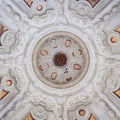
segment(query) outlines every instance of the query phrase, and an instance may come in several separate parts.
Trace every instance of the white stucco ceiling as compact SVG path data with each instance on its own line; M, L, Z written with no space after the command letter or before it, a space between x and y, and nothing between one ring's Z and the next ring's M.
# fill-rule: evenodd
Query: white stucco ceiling
M120 120L120 46L120 0L0 0L0 99L0 120Z

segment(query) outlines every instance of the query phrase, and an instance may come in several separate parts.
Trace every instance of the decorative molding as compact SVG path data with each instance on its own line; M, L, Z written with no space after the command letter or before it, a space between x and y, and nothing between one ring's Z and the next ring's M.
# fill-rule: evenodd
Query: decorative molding
M120 31L119 32L120 24L119 20L120 18L120 0L107 0L106 1L100 0L93 1L94 4L90 2L93 0L55 0L51 2L51 0L2 0L0 3L0 91L5 93L0 101L0 120L21 120L28 119L27 116L29 115L33 116L29 119L44 120L42 119L51 120L79 120L77 119L86 120L120 120L120 101L119 97L120 79ZM71 69L70 75L73 77L72 82L63 80L63 78L70 80L63 73L62 66L66 63L66 59L72 62L66 67ZM46 63L51 60L53 65L49 69L47 68L48 73L43 73L42 71L45 66L40 67L39 63ZM55 38L59 44L54 42L54 40L50 43L50 38ZM59 71L57 75L59 79L55 81L56 77L56 71ZM49 82L54 82L54 86L46 83ZM77 72L80 68L84 73L82 77L82 72ZM64 85L70 83L70 85L63 87ZM59 49L55 50L56 44ZM81 50L77 51L77 50L80 46ZM47 54L49 58L45 58ZM62 58L62 62L58 60ZM60 54L62 50L64 53ZM51 57L50 52L53 53ZM80 54L84 55L79 57ZM41 72L39 69L41 67ZM51 73L49 77L49 73Z

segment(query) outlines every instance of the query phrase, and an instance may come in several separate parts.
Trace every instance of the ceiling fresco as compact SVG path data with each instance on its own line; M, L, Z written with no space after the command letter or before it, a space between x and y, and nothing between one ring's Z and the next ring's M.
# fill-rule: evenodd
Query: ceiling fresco
M120 0L0 0L0 120L120 120Z

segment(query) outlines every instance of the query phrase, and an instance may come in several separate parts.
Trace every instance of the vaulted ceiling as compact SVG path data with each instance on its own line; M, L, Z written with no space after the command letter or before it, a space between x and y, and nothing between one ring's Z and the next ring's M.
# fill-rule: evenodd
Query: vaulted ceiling
M0 0L0 120L120 120L120 0Z

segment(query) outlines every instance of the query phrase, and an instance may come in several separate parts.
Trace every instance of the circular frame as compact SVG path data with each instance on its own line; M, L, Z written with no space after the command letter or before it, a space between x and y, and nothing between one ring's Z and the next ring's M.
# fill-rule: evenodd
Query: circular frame
M75 27L71 26L64 25L64 27L61 26L60 25L58 30L58 26L57 26L52 25L35 34L31 41L27 46L28 46L25 54L25 62L26 66L25 68L27 69L26 73L31 81L36 86L34 87L40 88L43 92L48 93L51 95L57 95L61 96L65 95L70 95L78 92L83 90L83 88L87 86L88 82L91 81L94 75L94 73L96 70L96 66L97 62L96 53L95 54L96 49L92 43L91 42L89 38L81 31ZM34 48L40 39L41 39L48 34L55 32L59 32L60 31L72 33L81 38L87 47L89 51L90 61L88 70L82 81L75 85L71 87L63 89L59 89L51 87L45 84L41 81L39 79L36 75L34 71L32 61L32 57L34 49Z
M46 35L41 38L41 40L39 40L34 49L32 57L33 65L33 66L35 73L37 76L41 81L49 86L56 88L62 89L65 88L71 87L75 85L76 84L81 81L87 72L89 65L90 58L89 57L89 53L87 48L83 41L78 37L72 33L67 32L63 31L57 31L59 32L54 32ZM43 73L40 73L39 67L36 65L38 65L37 61L37 57L39 56L37 56L39 52L39 50L43 45L44 47L44 43L47 42L45 41L52 37L54 36L56 37L57 36L67 37L66 36L70 38L74 41L76 45L80 45L79 47L81 46L83 48L84 52L84 61L85 59L84 65L80 73L78 74L80 75L76 75L76 76L72 81L68 81L66 84L65 82L62 84L59 83L60 79L57 83L56 81L56 85L54 81L53 82L44 77ZM55 53L56 55L57 51L55 48ZM77 73L78 72L74 73L77 74ZM62 52L61 50L60 52ZM69 56L68 57L69 59Z

